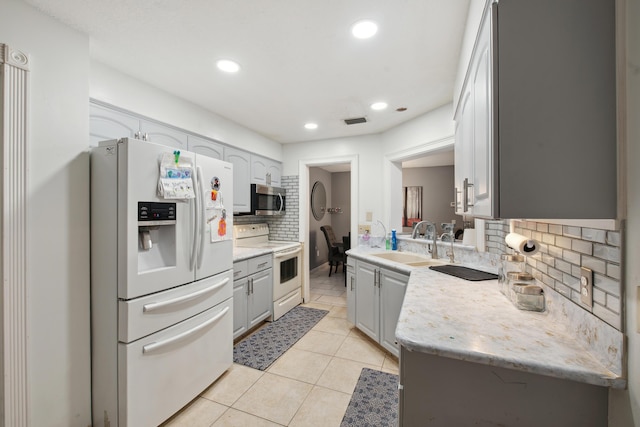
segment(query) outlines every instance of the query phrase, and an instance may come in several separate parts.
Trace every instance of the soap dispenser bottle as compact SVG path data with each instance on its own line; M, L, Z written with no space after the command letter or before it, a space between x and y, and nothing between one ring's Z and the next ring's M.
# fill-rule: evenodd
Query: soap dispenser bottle
M396 231L397 230L393 229L391 231L391 249L393 250L397 250L397 240Z

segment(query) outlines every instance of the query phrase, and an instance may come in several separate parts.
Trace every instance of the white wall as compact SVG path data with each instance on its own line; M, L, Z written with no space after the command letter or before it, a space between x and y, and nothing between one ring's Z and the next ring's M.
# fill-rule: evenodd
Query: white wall
M278 161L282 160L282 145L274 141L183 99L177 97L116 70L99 62L91 61L90 97L133 112L216 140Z
M383 162L380 135L369 135L367 136L341 138L312 142L288 144L283 145L283 175L299 175L299 161L312 160L320 162L325 159L357 155L359 166L359 191L357 207L363 222L366 210L373 212L374 218L382 216L383 202L381 195L382 181L382 166Z
M336 234L337 239L341 236L347 236L351 229L350 216L351 218L351 189L351 172L335 172L331 174L332 195L331 200L333 208L342 208L342 213L331 215L331 224Z
M28 357L27 364L30 395L28 409L31 426L90 426L89 239L89 176L88 145L89 43L88 38L56 22L19 0L2 0L0 16L0 42L30 54L30 121L28 193L28 245L27 249L28 323Z

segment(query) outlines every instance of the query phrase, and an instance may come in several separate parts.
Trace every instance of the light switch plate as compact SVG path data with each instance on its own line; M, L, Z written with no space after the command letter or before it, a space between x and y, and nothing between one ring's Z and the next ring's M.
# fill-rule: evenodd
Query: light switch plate
M580 290L581 298L581 302L589 307L593 307L593 272L590 268L581 267Z
M372 220L372 212L368 211L367 213L366 211L366 221L371 222Z

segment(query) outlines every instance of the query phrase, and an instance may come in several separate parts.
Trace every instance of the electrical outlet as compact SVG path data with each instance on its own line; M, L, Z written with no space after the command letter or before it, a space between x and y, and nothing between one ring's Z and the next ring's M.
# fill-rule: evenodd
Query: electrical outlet
M366 221L371 222L372 220L372 212L368 212L370 211L366 212Z
M593 307L593 271L590 269L581 266L580 290L581 298L581 302L589 307Z
M360 224L358 227L358 234L365 234L365 232L371 232L371 226L367 224Z

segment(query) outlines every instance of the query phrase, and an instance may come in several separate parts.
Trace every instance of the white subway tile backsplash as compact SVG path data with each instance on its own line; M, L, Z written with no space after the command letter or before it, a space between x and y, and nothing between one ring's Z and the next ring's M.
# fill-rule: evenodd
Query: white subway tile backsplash
M599 274L594 274L594 287L595 287L609 294L619 297L621 296L621 286L619 281L610 278Z
M561 282L559 282L559 281L555 283L555 290L564 296L568 298L571 298L572 289Z
M595 229L587 228L582 228L582 239L600 243L606 243L606 231L604 230Z
M593 250L593 256L604 259L611 262L620 263L621 256L619 251L621 251L619 247L608 246L601 244L595 244Z
M573 239L571 249L572 249L583 254L591 255L593 252L593 244L589 242L586 241Z
M598 304L594 304L592 313L615 328L621 331L621 318L619 314L613 312L602 306Z
M621 269L620 265L608 263L607 266L607 274L608 276L618 280L622 279L621 278Z
M607 294L606 299L606 308L618 314L621 312L621 302L620 298L610 294Z
M552 234L562 235L562 231L563 227L560 225L553 224L549 224L549 228L548 232Z
M606 243L613 246L621 246L621 239L620 232L614 231L607 231L607 234Z
M582 266L590 269L594 271L599 273L606 274L606 264L604 260L599 259L584 255L582 257Z
M593 293L593 297L594 303L597 303L604 306L606 305L606 293L600 289L594 288Z
M563 272L571 274L572 271L571 264L563 260L556 260L556 263L555 268Z
M555 245L561 248L566 249L572 249L572 239L565 237L563 237L557 236L555 240L556 241Z
M581 257L579 253L567 250L563 250L563 259L573 264L575 264L579 265L581 261Z
M564 226L563 229L563 234L564 236L581 238L581 227L571 226Z
M516 222L515 232L540 241L540 252L527 260L527 268L537 280L556 290L561 295L605 322L620 330L622 324L621 303L621 264L622 255L620 230L610 231L577 226L550 224L532 221ZM504 237L508 231L508 221L487 221L487 234L492 236L487 242L491 254L513 253L512 249L506 247ZM582 266L592 269L594 273L594 305L593 309L581 304L579 281Z

